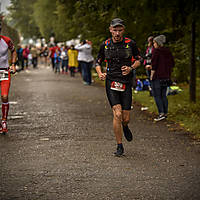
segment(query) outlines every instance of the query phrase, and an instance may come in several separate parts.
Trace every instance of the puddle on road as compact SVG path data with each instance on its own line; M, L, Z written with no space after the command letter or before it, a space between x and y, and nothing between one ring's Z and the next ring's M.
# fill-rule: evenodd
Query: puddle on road
M20 115L16 115L14 116L10 116L8 117L10 120L21 119L25 117Z
M8 119L12 120L19 119L23 119L26 114L27 116L27 112L15 112L17 113L13 113L13 115L9 115L8 118Z
M15 112L17 113L13 113L13 115L9 115L8 118L9 119L11 120L22 119L26 116L26 117L33 116L31 115L35 114L40 117L50 117L54 115L53 112L37 112L31 113L30 111L29 115L27 112Z
M49 141L49 138L40 138L40 141Z
M14 105L18 104L18 102L14 101L10 101L9 104Z

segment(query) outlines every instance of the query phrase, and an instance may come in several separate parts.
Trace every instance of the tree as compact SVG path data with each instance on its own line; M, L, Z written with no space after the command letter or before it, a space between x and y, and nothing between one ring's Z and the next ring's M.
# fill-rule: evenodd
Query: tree
M35 1L36 0L11 0L12 5L9 9L11 18L12 18L12 23L17 30L26 38L33 37L33 36L40 37L40 32L37 25L36 24L33 17L33 6L32 6Z
M2 34L6 36L10 37L16 47L18 43L19 45L19 41L20 41L18 32L13 28L7 25L9 24L5 23L7 22L3 20L2 23Z
M191 58L190 75L190 101L192 102L196 102L196 63L195 52L196 36L196 18L195 20L196 14L196 4L195 0L192 0L192 15L191 32Z
M48 39L53 35L55 34L54 27L58 22L57 23L56 5L56 1L54 0L37 0L33 7L33 19L38 26L40 31L41 35L47 39Z

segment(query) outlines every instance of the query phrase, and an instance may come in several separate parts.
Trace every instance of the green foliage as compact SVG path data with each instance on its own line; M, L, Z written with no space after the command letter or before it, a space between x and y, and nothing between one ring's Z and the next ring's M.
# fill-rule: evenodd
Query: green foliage
M190 56L189 54L188 47L185 42L181 41L183 40L180 40L176 41L172 44L170 44L170 47L173 53L173 55L175 59L175 66L173 70L172 77L172 79L177 80L179 81L177 82L188 82L189 80L189 60Z
M10 16L12 19L12 24L14 24L14 26L23 36L27 38L32 37L38 37L40 36L40 32L37 26L33 17L33 5L35 1L36 0L11 0L12 6L9 8L10 12Z
M37 0L33 7L33 15L36 23L40 30L41 35L47 39L51 38L49 37L53 35L54 35L54 27L56 23L57 25L57 16L55 8L56 8L56 1L54 0Z
M15 46L16 47L19 42L19 35L17 31L13 28L7 25L8 24L4 21L3 20L2 27L2 35L4 35L8 37L10 37L13 42Z

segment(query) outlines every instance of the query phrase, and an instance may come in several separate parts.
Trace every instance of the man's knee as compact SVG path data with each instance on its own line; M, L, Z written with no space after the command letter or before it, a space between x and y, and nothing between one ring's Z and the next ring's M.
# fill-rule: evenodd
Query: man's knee
M128 124L130 120L128 119L123 119L123 125L127 125Z
M121 106L115 105L117 106L113 106L113 110L114 118L119 121L122 121L122 111Z
M122 120L123 125L125 125L125 126L129 123L130 119L130 112L128 111L123 111L123 115Z
M120 122L122 119L122 112L120 111L116 111L114 115L115 119L119 120Z

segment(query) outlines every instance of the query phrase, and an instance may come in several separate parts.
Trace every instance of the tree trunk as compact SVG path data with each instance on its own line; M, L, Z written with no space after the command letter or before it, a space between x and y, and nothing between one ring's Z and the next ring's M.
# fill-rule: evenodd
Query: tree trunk
M195 53L195 48L196 32L196 25L195 16L194 14L192 18L191 31L191 58L190 75L190 101L192 102L196 102L196 70ZM193 5L192 4L193 9L192 9L195 14L195 0L194 0L192 1Z

